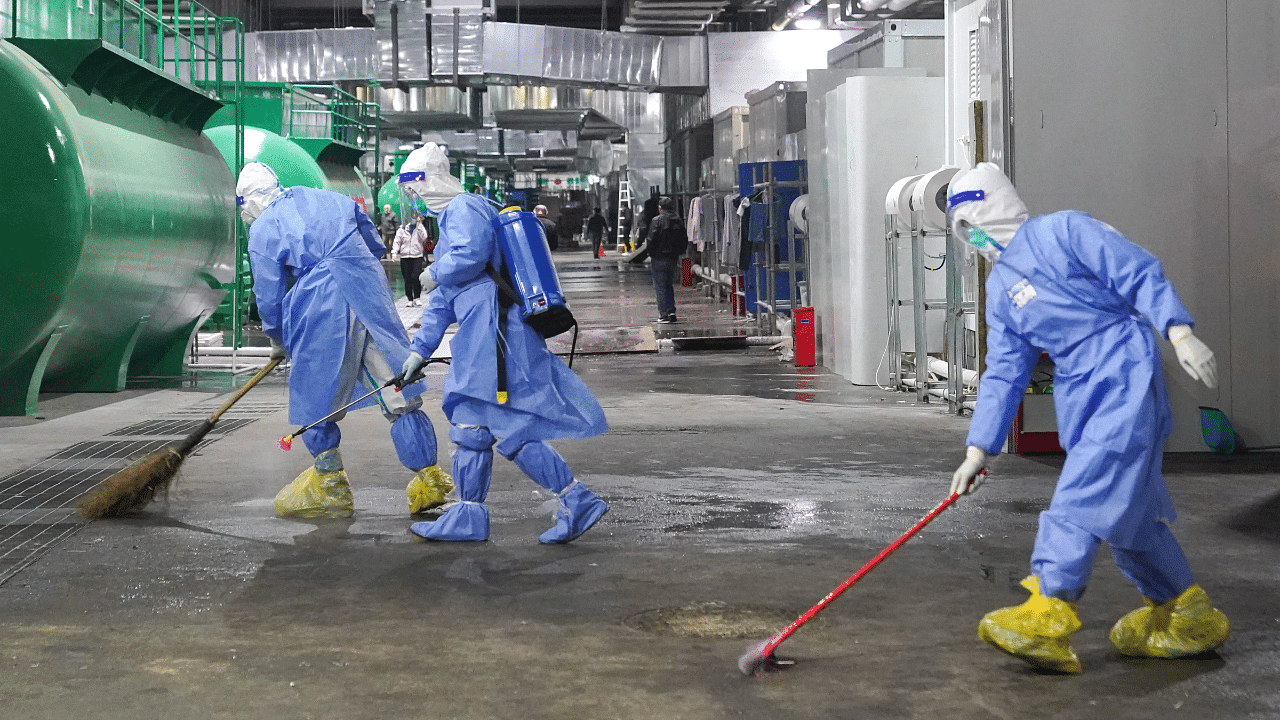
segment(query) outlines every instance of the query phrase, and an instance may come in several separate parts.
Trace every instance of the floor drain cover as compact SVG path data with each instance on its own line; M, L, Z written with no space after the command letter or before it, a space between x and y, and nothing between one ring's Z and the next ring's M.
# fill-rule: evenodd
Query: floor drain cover
M660 608L633 616L624 621L625 625L634 629L659 635L704 638L740 638L765 637L788 625L797 616L793 613L773 608L742 606L731 606L721 602L705 602L674 608Z

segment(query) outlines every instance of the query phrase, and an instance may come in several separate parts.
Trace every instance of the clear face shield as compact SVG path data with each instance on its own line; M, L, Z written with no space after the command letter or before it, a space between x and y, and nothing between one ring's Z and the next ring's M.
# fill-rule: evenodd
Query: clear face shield
M972 190L957 193L951 196L948 203L947 224L953 235L975 248L978 252L991 261L996 260L1005 248L979 227L970 223L966 219L957 217L957 208L968 202L985 200L985 192L981 190Z
M437 215L428 208L424 199L415 190L415 185L425 182L425 172L403 172L398 175L397 181L400 192L400 206L398 210L403 223L413 211L425 217L429 217Z

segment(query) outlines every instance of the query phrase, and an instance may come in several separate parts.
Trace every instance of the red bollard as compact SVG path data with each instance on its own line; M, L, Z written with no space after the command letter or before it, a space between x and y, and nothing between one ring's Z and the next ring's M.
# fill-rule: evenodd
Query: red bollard
M693 287L692 259L686 256L681 258L681 283L682 287Z
M739 316L739 303L738 299L739 279L739 275L731 275L731 289L730 294L731 312L732 316Z

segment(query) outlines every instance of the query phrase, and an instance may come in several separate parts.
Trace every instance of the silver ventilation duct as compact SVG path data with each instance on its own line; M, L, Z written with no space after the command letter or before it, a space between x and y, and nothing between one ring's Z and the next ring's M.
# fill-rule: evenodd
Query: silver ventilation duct
M417 85L485 86L528 83L652 91L699 92L707 86L707 46L706 37L671 37L482 21L484 15L442 12L436 3L428 26L426 0L380 1L376 3L375 28L259 32L246 35L247 80L295 83L376 80L385 87L405 88Z
M344 29L321 29L290 31L269 31L249 33L245 37L245 77L251 81L304 83L346 81L366 81L377 77L379 71L377 65L379 54L373 28L348 28Z

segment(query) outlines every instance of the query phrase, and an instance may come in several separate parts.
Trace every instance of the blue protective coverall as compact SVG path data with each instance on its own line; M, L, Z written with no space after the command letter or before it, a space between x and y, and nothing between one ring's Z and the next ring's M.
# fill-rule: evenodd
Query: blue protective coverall
M288 189L250 225L249 251L254 277L254 289L265 335L282 342L291 360L289 422L301 425L311 423L390 379L409 353L407 333L393 306L389 287L378 259L386 250L371 221L348 196L299 186ZM418 383L397 394L393 388L376 394L351 409L377 404L393 423L391 433L401 462L415 472L436 464L436 438L428 417L419 410L424 384ZM302 437L313 456L339 446L340 434L335 419L308 430Z
M488 513L482 504L491 479L492 445L540 485L560 495L573 484L572 492L591 494L574 481L572 472L557 452L544 442L552 439L588 437L608 431L603 409L580 378L549 350L540 334L521 319L518 307L510 308L501 334L506 356L508 403L498 403L497 354L499 307L497 287L485 267L501 268L501 256L494 227L495 209L482 197L464 192L453 199L439 216L440 236L435 251L436 261L426 270L440 286L428 294L420 329L412 341L411 350L430 358L452 323L459 325L450 345L452 357L443 390L443 409L452 424L451 439L459 446L454 456L454 480L463 500L433 523L416 523L413 532L437 540L482 540L488 537ZM565 537L554 538L544 533L543 542L564 542Z
M1161 473L1163 444L1173 428L1155 329L1164 336L1170 326L1193 322L1158 260L1110 227L1079 211L1064 211L1031 219L1019 229L987 279L988 355L967 443L994 455L1000 451L1042 350L1055 361L1054 400L1060 442L1068 454L1049 508L1041 516L1032 565L1044 595L1075 602L1083 594L1100 540L1109 543L1120 570L1157 604L1176 597L1194 583L1190 567L1165 522L1175 520L1175 512Z

